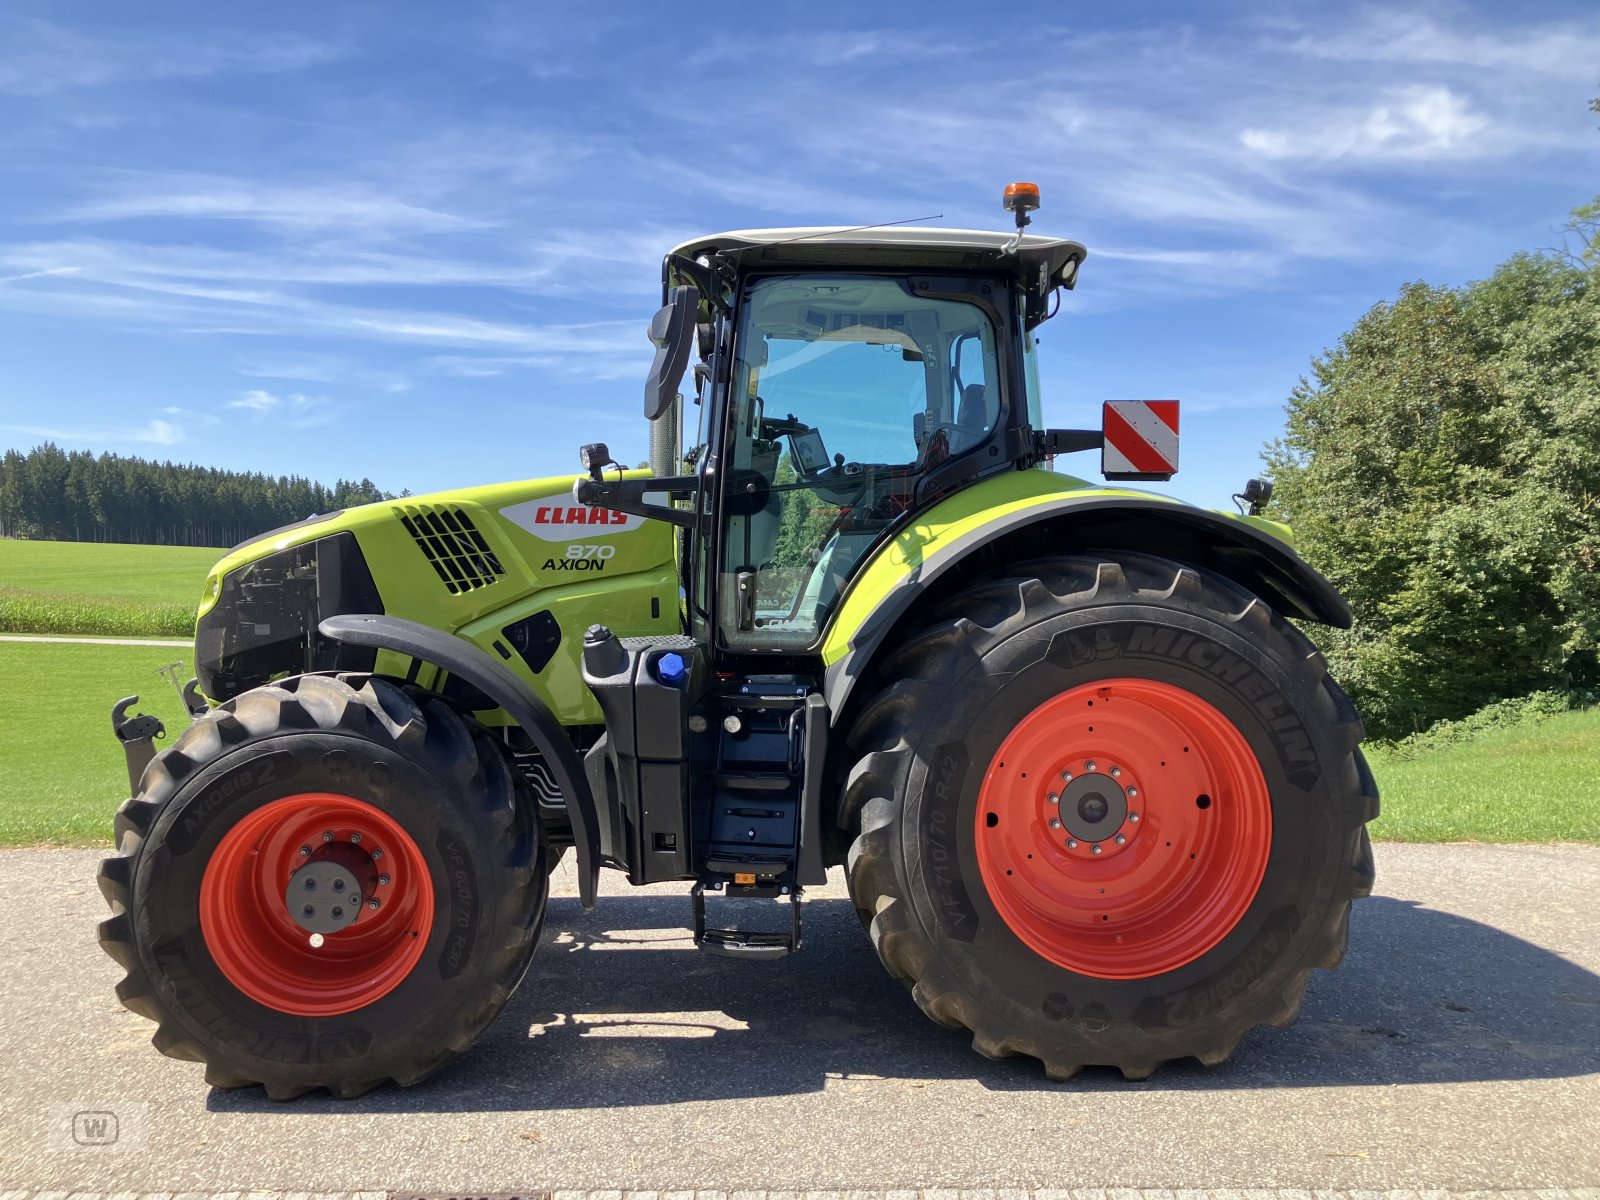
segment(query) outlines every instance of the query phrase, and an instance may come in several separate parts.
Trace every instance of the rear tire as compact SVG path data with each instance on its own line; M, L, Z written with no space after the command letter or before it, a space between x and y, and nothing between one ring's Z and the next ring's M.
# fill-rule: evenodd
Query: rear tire
M99 883L113 914L99 929L101 946L128 972L116 991L126 1007L157 1022L153 1044L168 1056L205 1063L207 1081L220 1088L262 1084L273 1099L288 1099L319 1087L350 1098L388 1081L414 1084L466 1049L496 1016L523 976L537 942L546 902L545 850L532 797L493 738L436 699L419 704L382 679L303 676L249 691L197 720L145 770L140 789L116 814L116 854L102 864ZM334 846L371 879L373 907L363 891L353 923L319 941L295 923L282 896L297 867L322 850L324 820Z
M1189 1056L1220 1064L1255 1024L1287 1025L1299 1009L1311 969L1337 966L1347 946L1349 903L1371 891L1374 870L1365 823L1377 814L1377 790L1359 750L1360 720L1308 640L1264 602L1220 577L1164 560L1123 554L1051 559L970 585L889 655L848 736L856 761L847 783L846 808L858 832L846 860L852 898L883 962L933 1020L970 1031L975 1049L988 1056L1032 1055L1058 1080L1096 1064L1142 1079L1164 1061Z

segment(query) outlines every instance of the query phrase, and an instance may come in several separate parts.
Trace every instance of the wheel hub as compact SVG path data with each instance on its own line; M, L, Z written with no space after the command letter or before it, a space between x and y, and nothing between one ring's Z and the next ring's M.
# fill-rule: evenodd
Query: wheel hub
M372 901L378 888L378 872L371 856L349 842L334 842L318 850L291 876L285 892L285 907L295 923L308 932L325 935L341 931L356 921L366 905Z
M1114 839L1120 832L1124 838L1122 845L1126 845L1129 833L1137 830L1137 824L1129 826L1130 807L1128 793L1118 778L1125 774L1120 767L1113 767L1118 776L1093 769L1088 761L1072 764L1082 773L1074 773L1071 766L1061 774L1069 782L1058 795L1059 821L1067 836L1069 851L1082 851L1092 854L1094 845L1100 845L1102 854L1119 845Z

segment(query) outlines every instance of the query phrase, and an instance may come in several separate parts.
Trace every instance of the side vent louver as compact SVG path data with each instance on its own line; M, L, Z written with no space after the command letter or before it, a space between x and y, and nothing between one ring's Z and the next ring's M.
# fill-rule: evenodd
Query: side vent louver
M448 590L453 594L462 594L491 585L505 574L504 567L463 509L420 505L408 505L395 509L404 527L416 542Z

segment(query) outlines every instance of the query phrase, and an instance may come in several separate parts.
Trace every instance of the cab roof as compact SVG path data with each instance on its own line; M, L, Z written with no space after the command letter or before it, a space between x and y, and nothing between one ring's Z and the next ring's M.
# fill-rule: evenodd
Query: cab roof
M1087 256L1086 247L1075 241L1025 234L1013 250L1014 233L915 226L866 227L802 227L737 230L698 237L677 245L671 253L693 259L705 255L719 257L737 267L830 266L969 271L997 271L1018 276L1037 287L1045 281L1070 288L1075 281L1077 265Z

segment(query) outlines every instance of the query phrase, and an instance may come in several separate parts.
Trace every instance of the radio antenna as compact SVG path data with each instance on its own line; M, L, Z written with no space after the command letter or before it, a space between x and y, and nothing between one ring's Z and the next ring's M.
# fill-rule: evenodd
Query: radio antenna
M823 236L834 236L844 233L867 231L880 228L913 224L943 218L944 214L933 214L916 218L905 219L841 229L826 229L767 244L773 246L782 245Z

